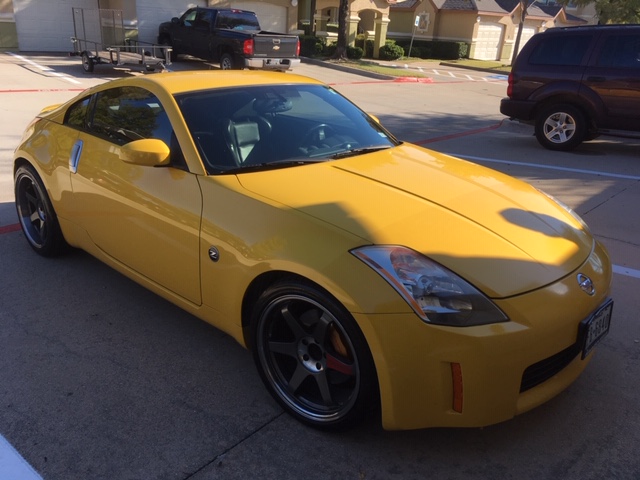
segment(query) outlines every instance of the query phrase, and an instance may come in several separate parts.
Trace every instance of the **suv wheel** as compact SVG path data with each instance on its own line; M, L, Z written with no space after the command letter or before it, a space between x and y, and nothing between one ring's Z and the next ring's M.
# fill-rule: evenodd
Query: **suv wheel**
M586 138L587 132L587 123L583 113L577 108L568 104L548 105L540 111L536 119L535 130L536 137L541 145L550 150L570 150L576 147Z

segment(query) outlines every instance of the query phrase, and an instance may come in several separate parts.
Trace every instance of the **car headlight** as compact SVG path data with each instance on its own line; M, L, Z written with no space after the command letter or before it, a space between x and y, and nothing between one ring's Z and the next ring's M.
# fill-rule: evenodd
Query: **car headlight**
M436 262L413 250L400 246L366 246L352 250L351 253L375 270L403 297L421 319L430 323L451 326L471 326L508 321L507 316L489 299L472 285L451 271Z

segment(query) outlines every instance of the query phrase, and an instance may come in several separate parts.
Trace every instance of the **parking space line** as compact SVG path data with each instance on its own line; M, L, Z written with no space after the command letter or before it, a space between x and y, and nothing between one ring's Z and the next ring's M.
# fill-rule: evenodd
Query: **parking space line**
M532 163L508 161L482 157L451 153L446 153L448 155L469 160L518 166L524 166L542 169L562 171L592 175L630 180L640 180L640 176L636 175L617 174L609 172L592 170L580 169L565 167L548 165L544 165Z
M56 72L51 67L43 66L35 62L20 55L16 54L12 52L6 52L15 58L20 60L36 68L53 76L57 77L74 84L81 84L81 82L73 78L68 75L62 73Z
M7 479L34 480L42 480L42 478L26 461L4 437L0 434L0 479Z
M628 276L640 279L640 270L633 269L626 267L615 265L613 267L613 272L621 275Z

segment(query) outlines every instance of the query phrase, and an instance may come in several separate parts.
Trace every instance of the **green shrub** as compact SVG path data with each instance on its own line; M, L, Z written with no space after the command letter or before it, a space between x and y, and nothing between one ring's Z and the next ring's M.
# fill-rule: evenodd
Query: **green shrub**
M364 51L361 47L356 47L348 46L347 49L347 57L350 59L360 59L363 57Z
M337 43L334 42L332 43L324 46L323 52L323 56L324 55L328 57L332 57L335 52L337 48Z
M464 42L442 41L414 41L411 53L411 57L417 57L417 51L420 52L420 58L430 58L446 60L453 60L461 58L467 58L469 53L469 44ZM409 40L404 39L398 41L405 51L405 55L408 55L409 46L411 45Z
M379 58L382 60L395 60L401 58L404 54L404 50L401 46L396 44L392 41L387 41L384 46L381 47L379 53Z
M304 35L299 37L300 39L301 50L300 55L307 57L312 57L322 55L324 47L324 43L322 39L318 37L311 35Z

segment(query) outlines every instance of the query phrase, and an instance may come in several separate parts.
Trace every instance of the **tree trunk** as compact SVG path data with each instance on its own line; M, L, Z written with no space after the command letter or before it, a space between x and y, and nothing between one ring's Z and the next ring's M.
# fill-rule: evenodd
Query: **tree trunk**
M336 50L332 58L337 59L347 59L347 46L348 30L349 8L349 0L340 0L338 15L338 38Z

